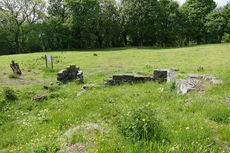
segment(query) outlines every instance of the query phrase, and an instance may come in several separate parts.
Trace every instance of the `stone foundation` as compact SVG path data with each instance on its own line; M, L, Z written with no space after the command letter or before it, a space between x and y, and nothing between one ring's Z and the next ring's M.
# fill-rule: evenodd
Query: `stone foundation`
M105 84L110 85L114 85L126 83L135 82L139 82L152 81L153 79L153 77L149 76L136 75L130 74L114 74L112 78L108 78L105 83Z
M58 72L57 76L57 80L60 81L69 81L78 80L83 83L84 81L83 72L79 69L81 68L74 66L76 65L72 65L68 66L65 70L60 70L62 71Z
M158 70L154 70L153 76L133 75L135 74L114 74L112 78L108 78L105 83L105 84L110 85L114 85L126 83L133 82L141 82L152 81L165 82L169 82L176 79L174 79L177 74L173 70L167 69L156 69Z
M206 75L192 74L187 74L187 79L176 79L176 75L177 76L181 74L176 72L180 70L176 68L172 68L170 69L158 69L154 70L153 75L154 76L145 76L129 74L114 74L112 78L108 78L105 83L105 84L110 85L117 85L125 83L136 82L154 81L162 83L163 82L175 82L176 87L179 89L178 92L178 94L186 94L191 91L200 91L205 89L206 88L205 85L207 83L216 85L219 84L223 83L223 81L213 76Z

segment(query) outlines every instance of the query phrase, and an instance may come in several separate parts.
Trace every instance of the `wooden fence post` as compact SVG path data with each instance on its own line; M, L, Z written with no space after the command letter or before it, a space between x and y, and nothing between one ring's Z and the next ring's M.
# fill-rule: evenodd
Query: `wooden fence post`
M51 55L51 66L53 70L53 59Z
M47 57L45 54L46 67L47 68L48 68Z

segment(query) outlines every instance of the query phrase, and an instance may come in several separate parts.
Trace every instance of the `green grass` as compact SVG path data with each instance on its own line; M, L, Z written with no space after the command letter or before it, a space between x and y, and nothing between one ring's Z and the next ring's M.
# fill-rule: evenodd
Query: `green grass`
M230 152L230 104L229 100L230 94L230 44L222 44L220 45L205 45L194 47L169 49L133 48L126 48L84 51L50 52L4 56L0 56L1 63L0 68L0 107L0 152L72 152L78 152L82 151L89 152L116 153L163 152ZM43 89L43 84L56 83L56 73L70 64L75 64L83 70L86 83L89 84L93 83L102 84L106 78L110 77L115 73L134 73L148 75L152 75L154 69L177 67L184 76L188 73L212 74L223 80L223 84L216 86L212 86L202 94L193 93L183 96L178 95L172 84L150 82L133 84L126 84L118 86L100 86L88 90L79 97L75 98L82 85L77 82L73 82L53 87L47 91ZM23 73L20 79L11 79L7 76L12 73L9 65L12 59L19 63ZM44 54L53 56L54 62L54 70L45 68ZM37 94L47 95L48 99L41 102L33 102L32 97ZM13 101L8 99L10 94L16 97Z
M16 79L20 78L20 76L14 73L10 74L7 76L12 79Z

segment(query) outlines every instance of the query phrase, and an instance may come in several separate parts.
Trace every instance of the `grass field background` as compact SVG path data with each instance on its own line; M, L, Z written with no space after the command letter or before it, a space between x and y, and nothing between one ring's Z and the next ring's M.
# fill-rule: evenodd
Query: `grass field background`
M230 49L230 44L217 45L203 45L194 47L165 49L139 48L124 48L82 51L66 51L0 56L0 100L1 104L0 121L0 152L106 152L186 152L230 152ZM102 86L87 90L80 98L75 98L82 85L74 81L51 89L47 91L43 90L43 85L52 82L56 82L56 73L71 64L75 64L83 70L86 84L103 84L106 79L116 73L132 73L148 75L152 75L154 69L176 67L180 69L180 73L189 73L212 74L224 81L223 85L212 86L204 93L191 93L184 96L178 95L172 84L150 82L133 84L126 84L118 86ZM9 66L12 59L20 65L23 75L16 79L8 78L12 71ZM14 90L17 100L7 102L4 91L6 86ZM45 55L53 55L54 63L54 70L45 68ZM49 99L38 103L31 100L35 94L45 94ZM196 71L202 66L204 71ZM95 52L99 56L92 56Z

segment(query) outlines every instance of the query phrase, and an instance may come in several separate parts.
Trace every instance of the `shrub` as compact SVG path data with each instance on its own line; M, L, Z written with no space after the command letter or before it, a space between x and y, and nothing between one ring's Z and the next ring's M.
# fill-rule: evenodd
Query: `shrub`
M163 133L164 129L162 126L160 121L156 118L155 111L145 107L141 107L143 108L138 109L128 113L129 114L122 115L122 119L121 117L118 122L118 127L124 135L126 137L133 138L131 139L135 141L138 140L162 140L163 138Z
M229 43L230 41L230 34L226 34L223 38L224 42L228 43L227 42Z
M205 69L201 66L197 68L198 73L199 72L203 72L204 70Z
M4 87L6 88L3 88L3 93L5 100L10 101L14 101L18 99L16 94L14 90L8 87Z
M17 79L20 77L20 76L14 73L11 74L10 75L9 73L8 78Z

